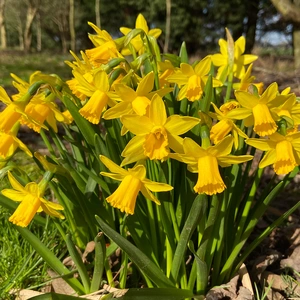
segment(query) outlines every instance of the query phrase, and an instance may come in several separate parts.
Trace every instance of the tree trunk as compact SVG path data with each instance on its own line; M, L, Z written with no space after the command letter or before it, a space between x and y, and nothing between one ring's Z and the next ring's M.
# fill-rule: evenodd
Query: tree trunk
M164 53L168 52L170 38L171 24L171 0L166 0L166 33L165 37L164 50L163 48Z
M70 9L69 10L69 21L70 39L70 46L72 51L75 52L76 48L76 39L75 32L74 17L75 19L74 12L74 0L69 0Z
M294 0L293 3L289 0L271 0L273 4L278 11L280 13L281 13L284 19L293 23L293 44L294 60L294 64L295 68L300 68L300 0Z
M38 12L36 15L36 26L37 48L37 52L41 52L42 48L42 37L41 22L40 15Z
M95 9L96 25L97 27L101 28L101 24L100 11L100 0L95 0Z
M0 0L0 48L2 49L6 49L7 46L6 33L4 13L5 7L5 0Z
M253 0L251 1L247 1L246 6L246 12L248 16L248 19L246 31L246 42L247 40L246 47L246 53L251 53L255 43L256 31L257 22L259 9L259 4L260 0Z
M31 30L32 24L37 12L37 6L33 6L31 2L28 2L27 13L26 18L26 22L24 32L24 48L25 52L28 52L30 50L32 35Z

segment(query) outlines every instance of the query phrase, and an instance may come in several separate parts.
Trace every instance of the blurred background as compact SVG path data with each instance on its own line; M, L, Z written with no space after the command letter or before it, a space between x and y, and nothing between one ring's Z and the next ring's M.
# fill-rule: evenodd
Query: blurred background
M22 76L36 69L49 73L55 72L64 77L69 77L70 70L63 63L63 59L71 59L68 53L70 49L77 52L93 47L87 33L93 33L92 28L86 23L89 21L106 30L115 38L122 36L119 30L121 26L134 28L138 13L142 13L148 22L149 28L160 28L164 31L158 41L163 52L178 53L181 43L185 41L191 58L198 58L210 53L219 52L218 40L224 36L225 27L229 28L235 40L243 34L246 38L246 53L254 53L263 58L257 67L265 69L272 64L271 72L276 71L287 71L296 69L300 67L300 0L214 0L208 1L198 0L49 0L0 0L0 84L6 85L11 71Z

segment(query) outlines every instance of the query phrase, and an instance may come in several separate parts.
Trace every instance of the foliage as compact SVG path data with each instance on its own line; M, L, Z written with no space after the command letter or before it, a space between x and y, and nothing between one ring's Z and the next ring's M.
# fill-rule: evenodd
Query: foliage
M13 84L19 92L9 97L2 87L0 97L5 106L0 119L0 161L2 174L7 174L11 187L3 189L0 204L15 212L8 218L16 227L22 237L27 240L48 265L70 285L78 295L96 292L104 283L121 289L147 286L159 298L162 294L167 293L184 298L203 297L210 288L227 282L235 275L246 258L268 234L300 206L300 201L277 219L249 244L248 239L262 215L298 172L300 163L299 102L289 88L279 92L277 82L263 88L263 82L256 82L251 73L256 56L245 54L245 39L242 35L235 42L226 28L226 39L219 39L220 52L190 64L185 43L180 47L179 56L161 53L157 41L162 29L149 27L143 15L139 14L134 25L121 29L124 36L116 38L89 22L95 33L88 35L94 47L81 52L81 58L72 52L74 60L65 62L72 70L73 77L65 82L58 76L35 71L26 81L13 74ZM26 227L33 221L45 226L44 214L49 215L63 239L76 269L68 269L51 249ZM48 150L47 156L37 151L32 153L27 145L17 137L21 124L39 134ZM24 151L38 167L39 177L36 181L11 161L17 149ZM271 164L274 176L262 193L257 193L265 171ZM88 259L77 250L83 250L90 241L95 247Z

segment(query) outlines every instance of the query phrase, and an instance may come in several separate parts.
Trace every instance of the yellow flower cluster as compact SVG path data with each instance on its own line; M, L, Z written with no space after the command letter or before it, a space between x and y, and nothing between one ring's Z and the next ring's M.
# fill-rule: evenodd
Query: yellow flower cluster
M122 37L115 40L105 31L90 23L96 34L89 36L94 47L81 53L81 58L72 53L75 61L66 63L72 68L73 78L66 82L81 116L92 124L100 126L111 120L116 120L121 124L120 137L126 136L127 145L120 150L122 159L120 166L102 154L99 159L112 173L101 172L101 176L105 176L121 182L118 189L106 199L111 205L129 214L133 214L139 190L147 198L159 204L159 200L151 192L170 191L173 187L168 184L151 181L145 177L149 174L146 167L147 160L162 163L168 160L175 160L185 164L190 172L199 174L193 188L195 193L211 195L223 192L226 187L219 169L252 160L251 154L233 155L237 149L241 153L245 143L266 152L259 166L264 167L273 163L276 174L287 174L300 164L300 133L297 128L300 123L299 104L295 95L286 90L280 93L276 82L263 90L263 83L254 83L255 78L251 75L252 63L258 57L244 54L246 40L242 37L234 42L227 29L227 41L223 39L219 41L220 53L207 56L192 65L184 61L162 59L156 40L161 33L160 29L149 29L145 18L141 14L137 17L135 29L121 27ZM15 76L15 86L19 92L10 99L4 90L0 88L0 98L7 106L0 116L0 159L4 161L11 157L18 146L31 156L30 150L16 136L20 124L26 125L37 132L50 127L57 132L57 122L71 123L72 118L67 110L62 112L55 101L62 91L66 94L67 88L63 84L58 88L54 77L47 78L38 72L32 75L28 83ZM31 212L43 210L53 215L49 205L43 206L44 201L37 193L37 197L25 196L26 203L33 202ZM22 187L9 175L13 187L20 193L36 193L36 187ZM29 88L39 80L45 80L47 84L42 85L34 93L28 94ZM12 193L5 190L1 193L14 200L19 201ZM222 100L222 90L227 87L228 97ZM213 66L218 70L213 77ZM135 163L130 169L126 166ZM52 209L61 209L54 205ZM208 105L202 105L205 101Z

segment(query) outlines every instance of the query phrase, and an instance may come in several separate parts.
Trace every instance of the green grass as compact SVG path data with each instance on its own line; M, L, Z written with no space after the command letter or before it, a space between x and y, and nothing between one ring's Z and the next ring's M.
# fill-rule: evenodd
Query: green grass
M63 62L67 60L72 61L74 60L70 54L62 55L46 53L32 54L25 55L21 52L17 51L0 51L0 85L4 87L12 86L11 85L12 78L10 77L10 73L14 73L21 78L26 81L28 81L29 77L33 72L38 70L47 74L56 74L65 80L71 78L71 68Z

